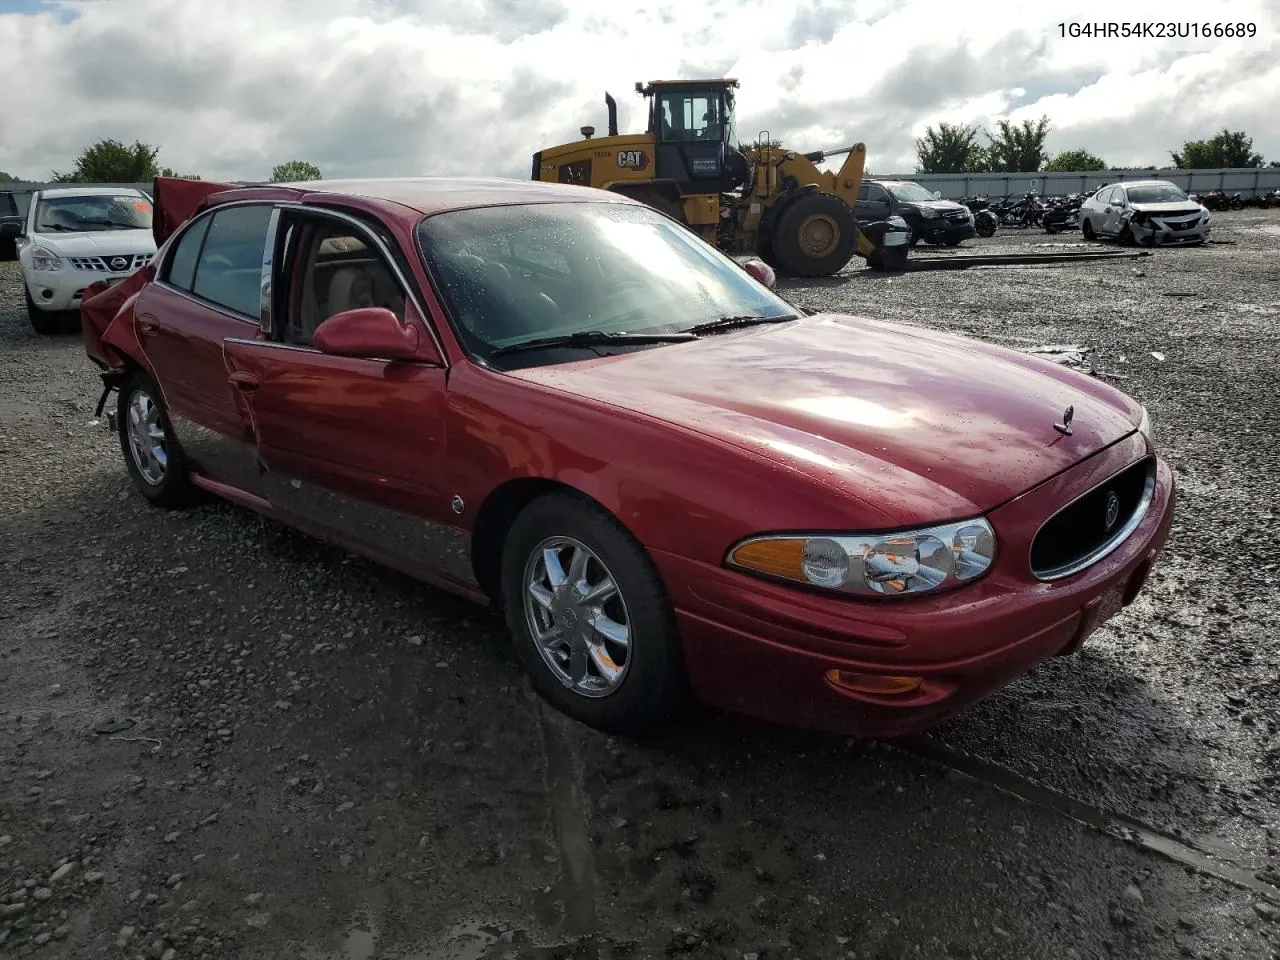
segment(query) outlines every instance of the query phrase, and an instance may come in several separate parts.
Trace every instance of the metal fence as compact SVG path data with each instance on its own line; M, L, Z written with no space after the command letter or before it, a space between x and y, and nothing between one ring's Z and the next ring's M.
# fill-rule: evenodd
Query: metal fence
M1280 187L1280 168L1232 168L1228 169L1165 169L1141 171L1057 172L945 174L923 174L865 175L872 179L892 179L913 181L950 199L981 195L994 198L1023 196L1027 193L1045 196L1065 195L1072 193L1092 193L1105 184L1128 180L1156 179L1169 181L1189 192L1203 193L1213 190L1222 190L1228 193L1240 192L1246 199L1261 195Z
M1225 191L1229 193L1239 192L1249 199L1280 187L1280 168L1232 168L1195 170L1167 169L1140 171L1057 172L946 174L919 174L865 175L872 179L891 179L914 181L951 199L979 195L995 198L1031 194L1051 196L1075 193L1092 193L1105 184L1126 180L1160 179L1172 182L1189 192ZM62 188L75 185L62 183L9 182L0 184L0 190L13 191L20 213L25 214L33 190ZM132 187L150 195L153 183L92 184L96 186Z

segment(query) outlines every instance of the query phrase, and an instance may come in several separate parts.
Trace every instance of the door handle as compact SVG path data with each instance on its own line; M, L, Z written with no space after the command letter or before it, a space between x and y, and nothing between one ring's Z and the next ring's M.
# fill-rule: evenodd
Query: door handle
M229 381L242 391L250 391L256 389L260 383L259 379L255 374L245 371L237 371L229 375Z
M154 335L159 332L159 324L153 321L144 319L138 319L138 326L139 332L143 335L149 336Z

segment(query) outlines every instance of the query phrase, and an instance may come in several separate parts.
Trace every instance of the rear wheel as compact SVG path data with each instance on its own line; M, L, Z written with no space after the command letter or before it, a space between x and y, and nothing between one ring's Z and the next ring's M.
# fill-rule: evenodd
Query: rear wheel
M183 452L174 435L159 389L149 377L139 371L120 384L117 402L117 429L126 467L140 493L153 504L167 508L186 506L196 503L198 491L191 482Z
M846 266L855 251L857 224L852 209L840 198L831 194L813 193L799 197L783 212L771 239L778 265L786 272L799 276L830 276Z
M502 556L502 592L504 612L518 655L540 696L564 713L597 729L636 734L659 727L682 702L686 690L681 647L673 613L657 571L644 549L609 513L584 497L558 492L533 501L517 518L507 536Z
M1092 221L1087 217L1082 218L1081 225L1082 232L1084 237L1089 240L1096 240L1097 236L1092 225Z

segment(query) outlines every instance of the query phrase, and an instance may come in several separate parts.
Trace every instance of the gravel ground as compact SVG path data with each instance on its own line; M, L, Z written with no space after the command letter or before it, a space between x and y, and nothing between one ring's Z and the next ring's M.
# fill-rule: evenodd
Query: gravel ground
M494 615L224 504L173 514L147 508L129 486L115 439L92 422L98 380L75 335L37 339L26 322L15 263L0 268L0 957L241 958L743 958L1280 958L1280 613L1276 612L1277 392L1280 214L1251 211L1218 215L1218 244L1110 263L878 277L861 271L789 289L799 303L943 327L1013 346L1073 343L1094 347L1093 364L1150 408L1157 440L1176 469L1182 492L1173 540L1142 598L1070 658L1050 663L919 743L862 744L704 715L659 742L636 743L595 733L546 710L530 695ZM972 249L1053 249L1076 240L1011 230Z

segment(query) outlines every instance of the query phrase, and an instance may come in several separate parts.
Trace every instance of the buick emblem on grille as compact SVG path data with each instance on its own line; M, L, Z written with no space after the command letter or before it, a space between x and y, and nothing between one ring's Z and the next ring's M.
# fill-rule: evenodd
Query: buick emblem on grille
M1110 532L1117 521L1120 509L1120 505L1118 497L1114 491L1108 491L1106 502L1105 516L1104 520L1106 532Z
M1072 435L1070 427L1074 414L1074 406L1068 406L1064 412L1063 419L1061 423L1054 424L1054 429L1064 436L1068 436Z
M115 270L124 270L128 265L129 261L124 257L118 257L113 258L110 262L110 266Z

